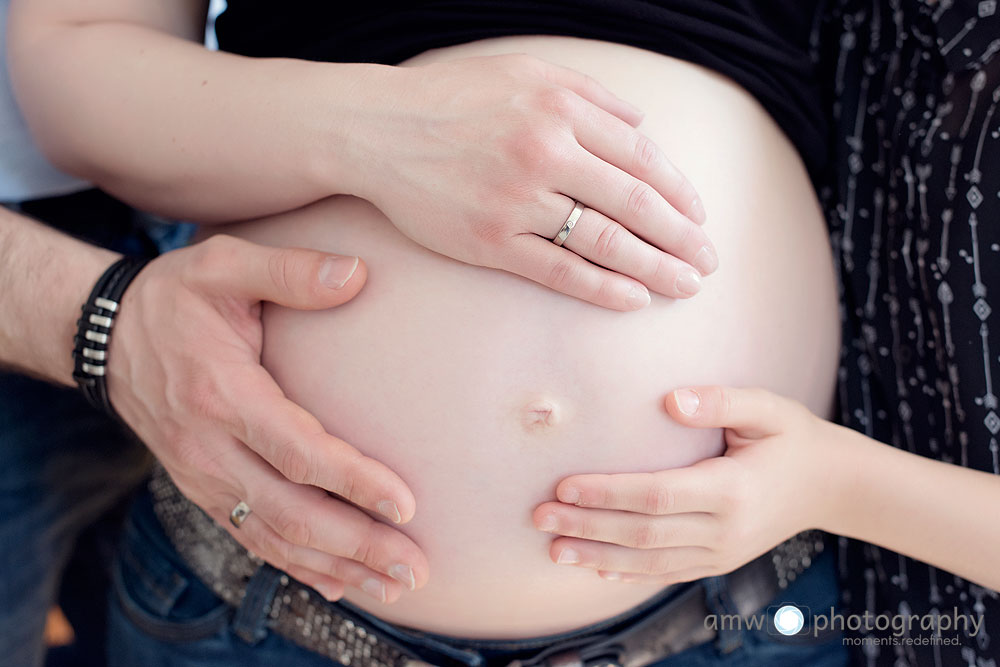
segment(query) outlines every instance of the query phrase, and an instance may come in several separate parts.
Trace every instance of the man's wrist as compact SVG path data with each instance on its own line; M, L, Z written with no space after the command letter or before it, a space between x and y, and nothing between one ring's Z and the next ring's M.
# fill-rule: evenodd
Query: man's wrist
M114 262L100 277L82 308L74 343L74 378L90 404L113 417L117 416L109 400L106 377L108 350L124 293L136 276L150 262L149 258L129 256Z
M60 319L60 333L58 341L58 351L47 355L51 368L42 371L48 378L61 384L77 385L73 378L74 362L72 354L74 346L74 337L77 332L77 322L81 313L81 309L97 281L107 268L122 256L99 247L82 245L87 246L87 250L74 259L71 266L72 276L71 280L74 288L65 292L65 299L59 304L58 311Z
M73 339L81 306L100 275L119 255L99 247L82 242L21 215L0 208L0 224L3 228L4 245L0 250L0 283L4 296L3 316L0 320L0 363L22 372L64 385L73 385Z

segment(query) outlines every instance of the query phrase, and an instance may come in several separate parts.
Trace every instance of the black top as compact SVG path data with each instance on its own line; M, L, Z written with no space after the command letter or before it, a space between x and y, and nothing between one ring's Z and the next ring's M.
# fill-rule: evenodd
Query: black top
M842 291L843 345L840 374L841 422L879 441L930 458L1000 476L1000 186L1000 13L994 3L976 0L897 0L834 0L822 43L832 48L824 60L837 102L831 174L837 174L828 210ZM887 549L842 538L840 560L847 613L871 619L886 616L983 618L977 632L943 628L939 636L918 626L906 635L920 643L892 643L893 633L862 624L855 663L869 667L996 667L1000 656L1000 593ZM986 531L996 529L1000 507L965 503L966 511ZM908 520L923 527L923 516L914 510Z
M760 101L795 144L814 177L825 163L827 152L826 119L810 51L810 38L819 0L453 0L379 1L343 3L320 0L283 5L265 0L230 0L228 8L219 18L216 28L220 47L226 51L260 57L294 57L320 61L396 63L427 50L492 37L531 34L565 35L623 43L697 63L734 79Z

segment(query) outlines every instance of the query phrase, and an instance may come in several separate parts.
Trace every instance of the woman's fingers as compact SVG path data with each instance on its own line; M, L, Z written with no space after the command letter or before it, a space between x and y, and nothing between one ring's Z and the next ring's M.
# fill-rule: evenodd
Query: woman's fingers
M517 236L511 243L508 270L528 278L562 293L608 308L621 311L636 310L650 304L649 292L643 284L635 280L592 264L573 252L531 233L525 233Z
M567 506L575 506L637 513L647 515L669 515L696 512L714 512L720 510L719 487L726 482L722 477L726 469L709 463L712 459L686 467L649 473L593 474L574 475L561 480L557 486L556 495L559 501Z
M610 92L607 88L591 77L572 69L531 58L532 63L542 68L542 74L551 82L571 90L586 100L632 126L637 126L643 119L644 113L633 105Z
M672 298L688 298L698 293L701 288L701 277L699 272L680 259L662 251L636 236L623 226L594 209L586 208L563 246L594 264L635 279L654 291Z
M713 386L677 389L668 395L665 402L668 413L679 422L687 426L702 428L727 428L741 439L755 440L779 434L785 431L790 420L811 414L801 404L768 391L756 388L740 388Z
M415 511L415 499L403 480L382 463L363 455L350 445L327 433L319 421L307 411L285 397L271 376L260 366L250 366L243 375L239 400L234 402L240 412L232 417L232 435L249 446L289 480L296 483L316 486L341 496L352 503L376 513L395 523L404 523L412 518Z
M688 582L719 574L721 573L713 568L701 567L694 567L661 575L649 575L623 572L599 570L597 574L607 581L631 584L656 584L664 586L677 583Z
M603 571L660 576L695 568L711 567L713 560L713 554L709 549L701 547L683 547L643 550L575 538L559 538L550 545L550 558L554 563Z
M690 513L667 516L653 516L631 512L574 507L560 503L544 503L535 510L533 517L536 528L549 533L641 549L656 549L687 546L707 546L717 542L719 524L710 513Z
M585 151L580 151L573 160L575 167L571 176L567 173L562 174L557 185L559 190L569 196L579 198L589 207L598 211L653 246L666 256L671 255L694 267L704 276L717 270L718 262L716 252L704 229L679 213L649 184Z
M705 222L706 214L700 197L691 183L652 140L635 128L613 116L595 108L590 114L579 114L574 129L576 138L582 147L597 158L648 185L670 204L675 213L699 225Z

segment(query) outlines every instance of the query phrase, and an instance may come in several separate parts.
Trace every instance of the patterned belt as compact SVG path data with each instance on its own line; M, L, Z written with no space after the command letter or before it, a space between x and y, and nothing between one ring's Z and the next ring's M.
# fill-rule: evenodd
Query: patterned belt
M669 590L628 614L628 618L591 626L554 642L541 637L535 646L530 641L516 642L534 657L504 663L509 667L643 667L716 637L716 631L704 626L709 612L703 587L694 585L675 591ZM446 652L429 650L419 634L394 626L392 636L344 604L328 602L310 588L287 576L280 577L268 611L270 630L311 651L352 667L418 667L430 665L445 667L485 663L475 652L456 649ZM240 545L196 505L183 496L162 468L157 465L149 485L155 512L175 548L195 574L230 606L240 607L251 579L265 563ZM823 547L822 534L810 530L788 540L771 551L727 575L729 593L739 614L746 616L759 611L810 565ZM462 652L471 656L469 661L461 659Z

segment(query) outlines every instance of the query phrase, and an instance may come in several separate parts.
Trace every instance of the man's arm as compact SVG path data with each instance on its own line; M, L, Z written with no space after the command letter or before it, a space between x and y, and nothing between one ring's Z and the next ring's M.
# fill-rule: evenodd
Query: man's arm
M108 389L113 407L163 464L181 490L226 528L246 547L334 600L348 584L359 588L383 602L397 599L404 587L414 589L427 581L428 565L419 547L389 524L409 521L415 510L415 499L403 481L388 468L328 434L314 417L287 399L260 363L262 299L301 309L331 308L351 299L362 288L367 272L361 260L308 250L268 248L221 235L200 244L166 254L150 262L127 288L116 316L107 354ZM118 255L71 238L0 207L0 363L64 385L73 384L71 353L79 310L99 277ZM254 511L239 530L229 524L228 515L239 499L248 502ZM389 522L377 522L359 508L383 515Z
M81 242L0 207L0 292L3 296L0 320L0 364L59 384L73 385L72 343L81 307L100 275L118 256L113 252Z

